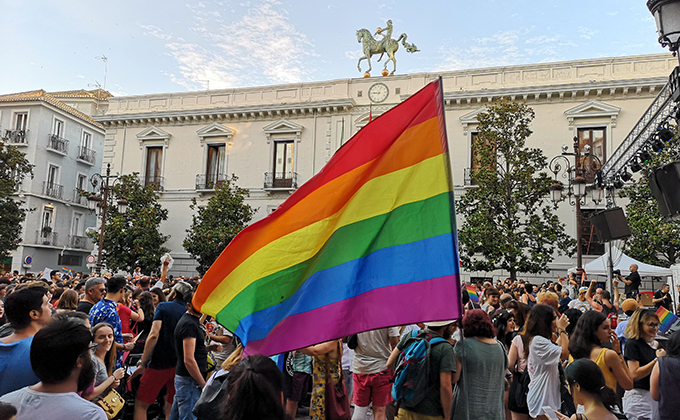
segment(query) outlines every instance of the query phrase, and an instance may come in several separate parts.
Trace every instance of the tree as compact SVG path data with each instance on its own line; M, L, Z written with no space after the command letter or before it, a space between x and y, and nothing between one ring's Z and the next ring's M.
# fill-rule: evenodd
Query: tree
M160 233L159 229L160 223L168 218L168 211L160 205L158 192L153 184L142 186L136 173L122 176L117 184L111 188L107 213L102 255L103 260L108 268L114 271L123 270L131 273L138 265L144 273L150 273L160 269L160 257L169 250L163 245L169 237ZM129 202L126 214L119 213L116 203L123 198ZM90 235L97 244L99 240L99 232L94 232Z
M668 142L663 152L654 154L649 162L643 163L640 177L631 185L624 187L618 194L630 200L626 207L626 215L632 236L627 240L625 251L627 255L646 263L667 267L680 261L680 220L663 220L659 212L657 203L654 198L649 187L648 176L655 167L680 159L680 143L676 135L672 140Z
M249 223L255 213L255 209L244 203L249 191L236 185L237 177L233 174L231 178L215 186L215 194L211 197L206 206L199 206L194 198L190 208L196 212L192 219L192 225L187 231L187 235L183 243L185 250L199 262L197 269L202 276L204 274L234 237Z
M11 251L16 249L22 241L21 237L22 225L29 210L22 208L22 203L16 200L11 197L17 186L21 184L26 175L33 175L33 169L34 165L30 164L23 153L15 146L7 145L0 140L0 261L8 258Z
M477 182L478 187L467 189L464 195L458 200L457 209L466 219L459 230L459 242L462 266L468 270L491 271L498 269L508 270L511 278L516 278L517 272L538 273L547 271L547 264L558 254L573 255L575 241L564 233L564 225L554 213L556 206L547 200L552 181L544 171L547 163L541 149L525 148L526 139L533 133L529 127L534 117L534 111L523 103L517 103L504 99L487 107L486 111L477 116L479 123L478 134L472 147L475 160L470 176Z

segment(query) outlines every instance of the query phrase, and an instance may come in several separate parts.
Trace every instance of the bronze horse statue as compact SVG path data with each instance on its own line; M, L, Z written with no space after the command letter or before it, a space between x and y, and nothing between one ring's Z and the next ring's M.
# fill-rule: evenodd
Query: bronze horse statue
M361 61L365 59L368 63L369 67L366 73L370 73L372 69L370 57L379 53L378 63L386 52L388 57L384 64L384 70L387 70L388 61L393 61L393 70L390 75L394 74L396 70L396 62L395 53L399 47L400 40L407 52L414 53L419 51L414 43L407 43L407 35L403 32L396 40L391 38L392 28L392 22L388 20L386 28L378 28L375 34L380 34L386 32L382 40L377 40L372 36L371 32L366 29L361 29L356 31L358 43L363 43L363 49L364 56L358 60L357 68L361 73Z

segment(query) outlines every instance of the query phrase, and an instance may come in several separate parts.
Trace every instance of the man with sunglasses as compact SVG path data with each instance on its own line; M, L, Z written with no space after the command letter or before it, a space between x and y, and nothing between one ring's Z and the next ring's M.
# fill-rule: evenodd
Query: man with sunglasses
M101 300L102 296L106 293L105 280L100 277L92 277L85 282L85 295L84 300L80 301L76 310L89 315L90 311L95 304Z

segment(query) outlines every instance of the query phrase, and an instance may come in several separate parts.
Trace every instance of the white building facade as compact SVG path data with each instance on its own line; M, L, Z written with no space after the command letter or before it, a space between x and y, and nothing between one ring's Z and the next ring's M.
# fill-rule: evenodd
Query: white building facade
M273 210L300 185L319 172L337 149L368 122L369 113L377 117L441 75L443 80L447 127L456 196L475 186L469 175L478 113L501 96L528 103L536 113L527 147L540 147L548 158L560 154L562 144L571 145L575 136L589 145L603 161L617 148L665 83L676 62L669 54L596 59L437 73L425 73L248 88L110 98L108 111L95 119L106 128L104 163L111 163L113 171L126 174L136 172L148 182L158 185L163 206L169 210L169 220L162 225L163 232L172 235L167 244L176 260L172 274L195 275L195 263L181 246L193 214L189 207L191 198L206 204L216 183L233 173L239 177L238 185L250 190L248 203L257 209L256 221ZM544 275L520 275L526 279L554 278L575 265L573 258L557 258ZM563 203L558 212L570 236L576 237L575 209ZM590 203L583 208L585 241L591 238L589 214L605 206ZM368 94L377 83L388 95L381 103L370 103L383 99ZM500 272L463 273L464 279L505 275ZM591 241L583 245L595 256L603 248Z

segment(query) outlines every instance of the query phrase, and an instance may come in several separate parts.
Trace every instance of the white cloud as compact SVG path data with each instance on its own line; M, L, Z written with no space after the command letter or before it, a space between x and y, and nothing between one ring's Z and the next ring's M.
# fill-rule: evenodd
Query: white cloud
M173 37L170 35L165 33L159 28L155 26L151 25L138 25L142 28L145 29L144 35L150 35L162 40L169 40Z
M355 50L353 51L347 51L346 50L345 55L348 59L357 60L365 55L364 54L361 50Z
M590 39L599 32L599 31L595 29L591 29L583 27L580 27L578 31L579 35L580 33L580 38L585 39Z

